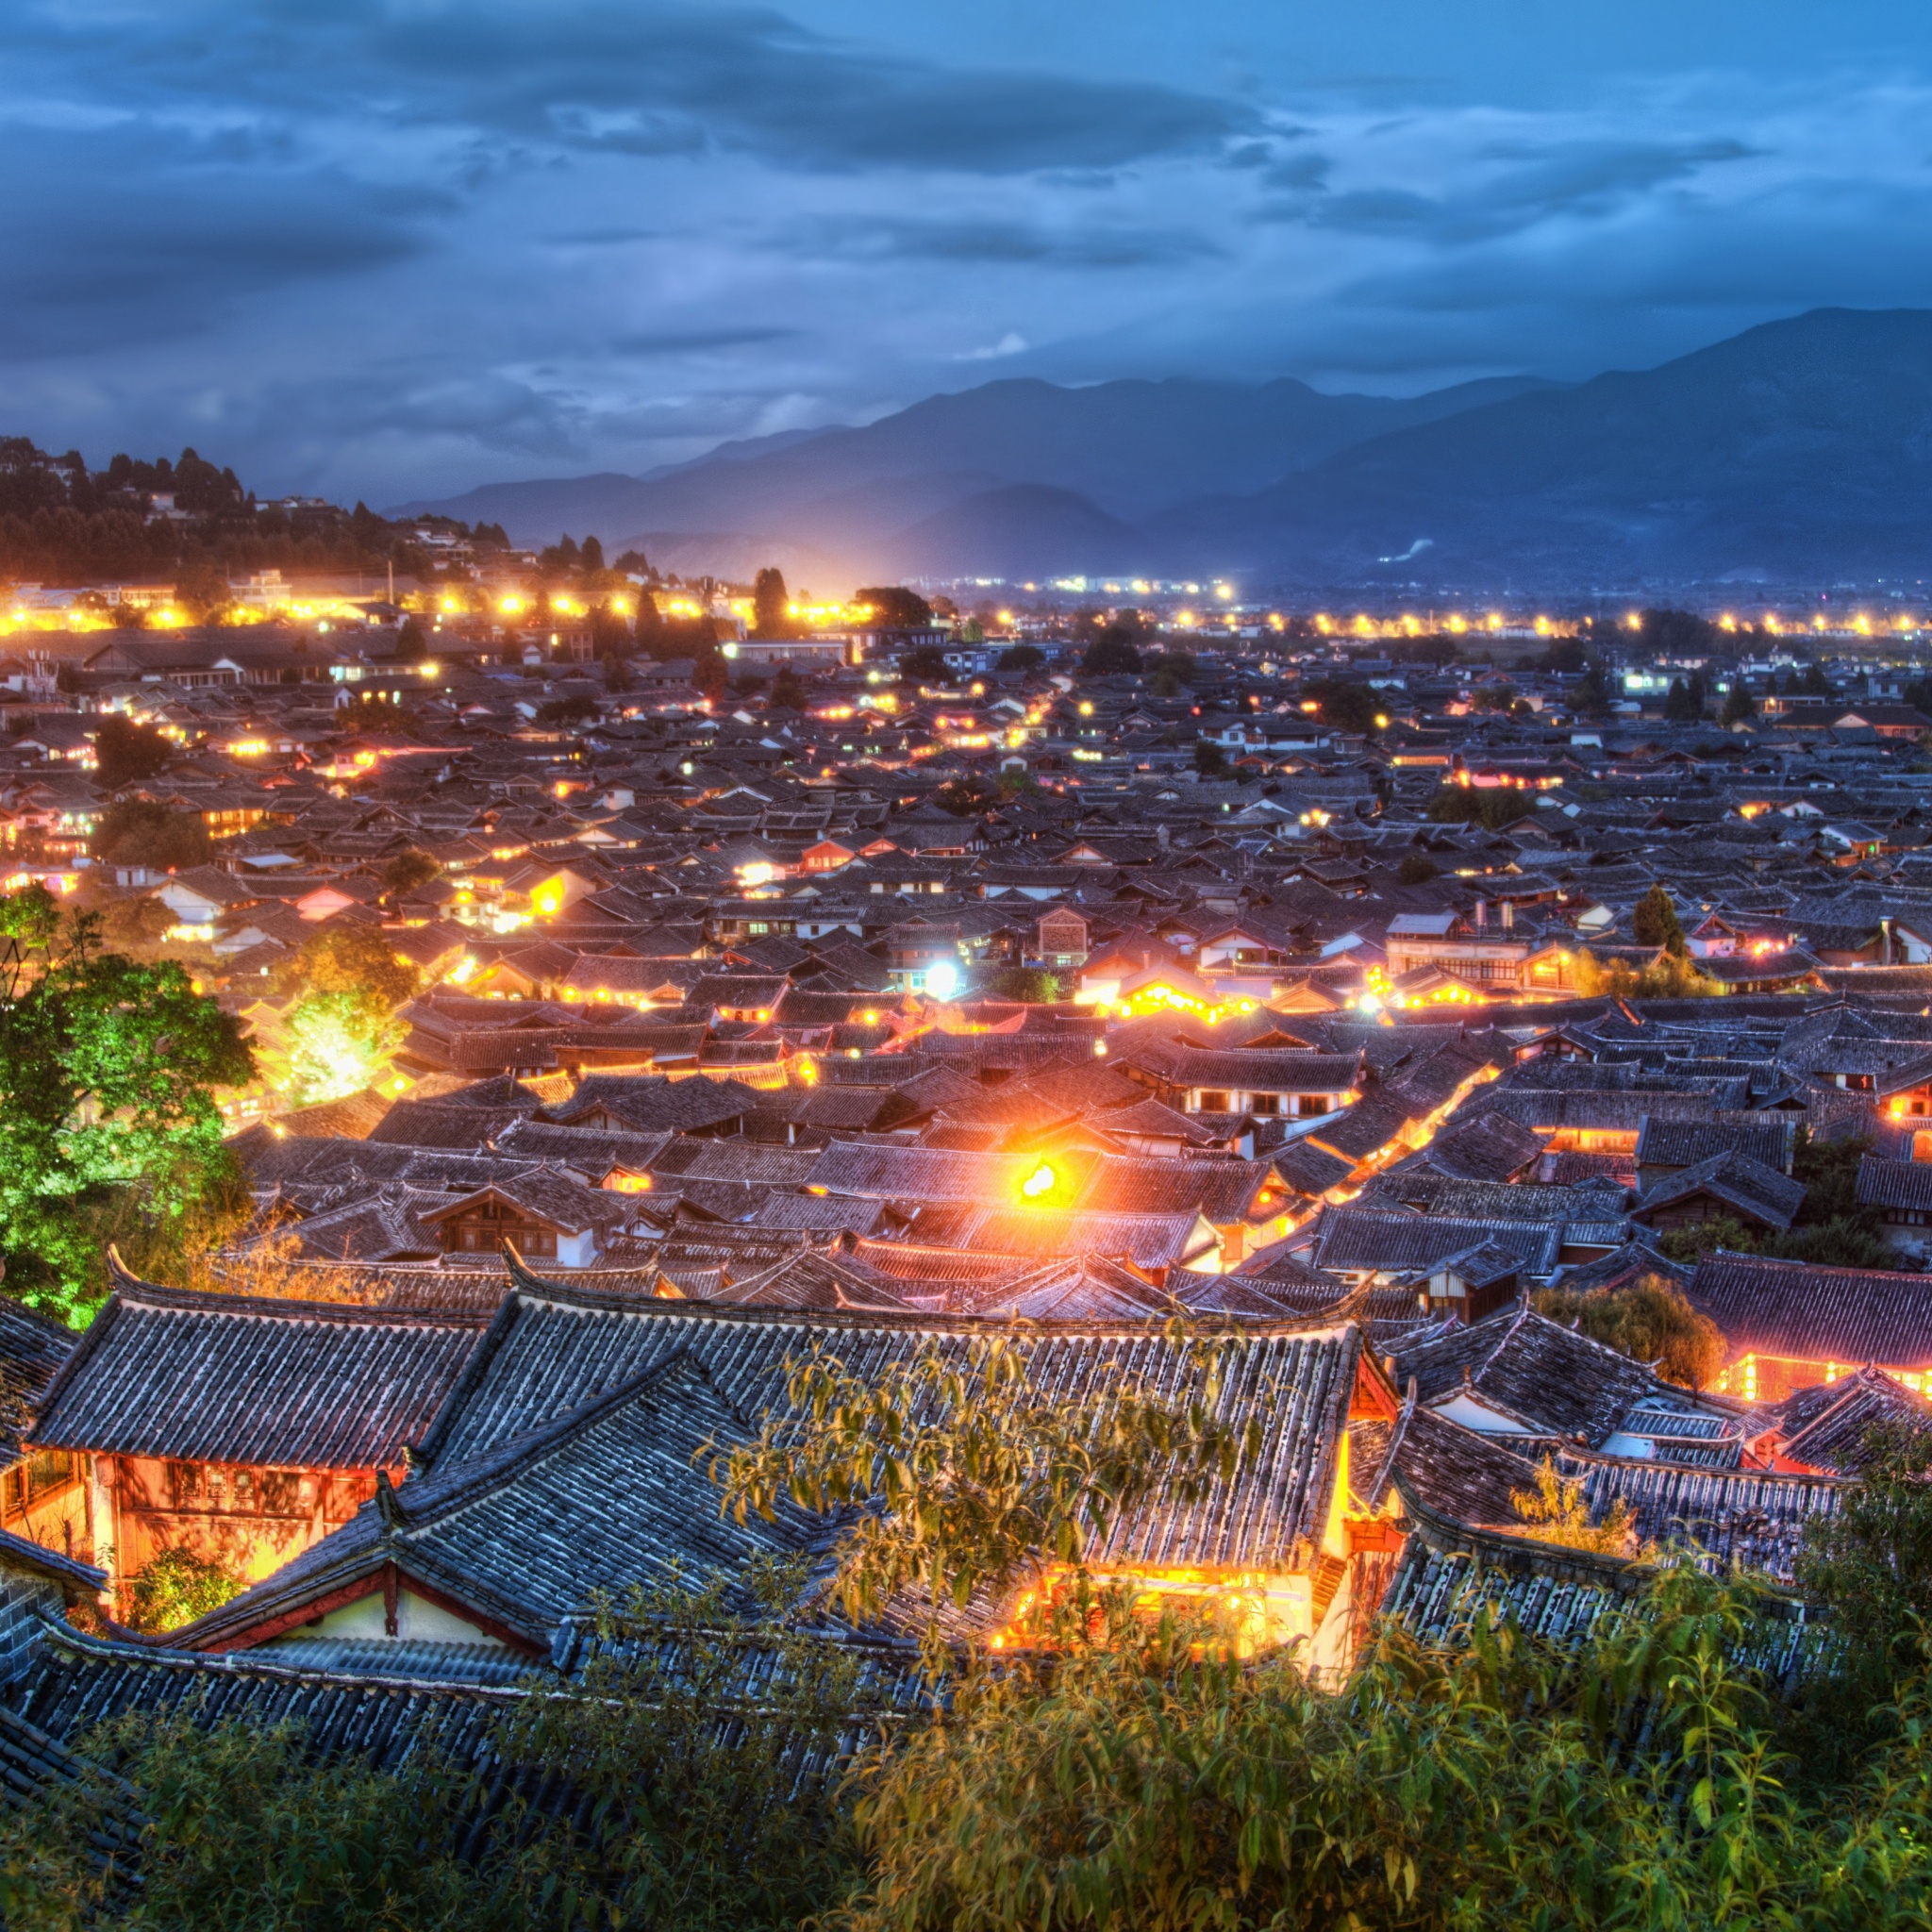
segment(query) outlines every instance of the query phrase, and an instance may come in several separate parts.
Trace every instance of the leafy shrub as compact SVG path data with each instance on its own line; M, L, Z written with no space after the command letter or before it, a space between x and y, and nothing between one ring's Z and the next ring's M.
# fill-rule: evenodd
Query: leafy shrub
M161 1550L129 1577L126 1586L126 1616L131 1628L158 1634L172 1631L225 1605L246 1586L219 1560L202 1557L185 1546L177 1545Z
M859 1803L858 1825L871 1870L864 1890L826 1924L843 1932L952 1932L952 1928L1161 1928L1161 1932L1378 1932L1575 1927L1734 1928L1917 1925L1932 1898L1932 1785L1920 1774L1917 1740L1892 1747L1826 1802L1805 1802L1780 1784L1778 1713L1764 1682L1740 1663L1759 1610L1753 1590L1675 1566L1571 1655L1477 1618L1466 1647L1441 1652L1387 1630L1343 1696L1322 1690L1284 1654L1242 1665L1195 1625L1169 1619L1151 1632L1113 1614L1098 1642L1065 1641L1044 1668L1012 1664L962 1685L948 1715L890 1756ZM1905 1725L1925 1722L1926 1701L1915 1689Z
M1586 1551L1626 1557L1638 1554L1634 1514L1626 1500L1619 1499L1602 1524L1591 1525L1580 1481L1563 1477L1547 1456L1537 1467L1534 1489L1511 1491L1511 1503L1520 1521L1512 1532L1526 1539Z
M1640 1361L1656 1364L1663 1379L1695 1390L1713 1381L1724 1364L1725 1342L1717 1325L1691 1307L1685 1295L1663 1276L1650 1273L1627 1288L1577 1291L1556 1289L1538 1291L1531 1299L1536 1312L1577 1327L1584 1335Z

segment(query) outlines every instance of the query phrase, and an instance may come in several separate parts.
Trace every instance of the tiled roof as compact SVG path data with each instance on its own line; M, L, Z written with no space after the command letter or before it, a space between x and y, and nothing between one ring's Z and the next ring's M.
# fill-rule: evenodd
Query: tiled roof
M1423 1274L1448 1257L1491 1239L1518 1255L1526 1273L1534 1276L1552 1274L1558 1265L1562 1235L1561 1225L1508 1220L1379 1212L1366 1206L1324 1208L1319 1224L1314 1253L1315 1266L1331 1273L1368 1271L1392 1275Z
M1913 1368L1932 1366L1932 1276L1890 1271L1829 1267L1718 1250L1700 1263L1689 1288L1690 1300L1722 1328L1732 1359L1751 1354L1805 1360Z
M773 1524L752 1515L742 1525L721 1512L700 1452L709 1443L743 1442L754 1431L751 1422L723 1400L693 1358L675 1351L650 1368L554 1422L464 1462L449 1461L364 1506L352 1523L308 1549L272 1576L174 1635L178 1648L220 1649L288 1607L375 1572L383 1562L492 1617L544 1654L562 1617L585 1606L591 1591L684 1575L738 1574L757 1553L800 1552L813 1540L817 1522L781 1500Z
M1780 1420L1788 1432L1780 1453L1827 1472L1853 1476L1863 1475L1874 1460L1874 1429L1924 1431L1932 1427L1932 1404L1878 1369L1867 1367L1852 1376L1800 1391L1785 1405Z
M931 1343L958 1350L990 1331L968 1318L740 1310L671 1301L620 1304L524 1276L421 1447L432 1466L469 1459L563 1414L684 1349L706 1372L723 1397L749 1415L784 1403L785 1363L822 1344L860 1374ZM1188 1509L1152 1510L1118 1526L1113 1553L1157 1562L1258 1563L1323 1533L1341 1431L1355 1387L1361 1335L1352 1323L1264 1322L1244 1325L1249 1343L1224 1399L1232 1416L1265 1407L1268 1430L1259 1458ZM1158 1387L1180 1360L1174 1344L1144 1320L1059 1324L1022 1339L1037 1373L1065 1394L1104 1388L1121 1371L1136 1370Z
M260 1467L364 1469L396 1464L444 1400L487 1326L487 1318L471 1313L414 1313L158 1289L124 1279L49 1390L31 1435L36 1445Z
M1424 1406L1447 1399L1465 1388L1546 1433L1599 1445L1616 1430L1628 1409L1651 1397L1690 1407L1690 1397L1663 1383L1645 1366L1519 1303L1484 1320L1395 1350L1393 1379L1405 1388L1412 1378Z
M1704 1193L1762 1225L1789 1228L1807 1195L1806 1185L1740 1152L1722 1152L1659 1179L1645 1194L1632 1212L1641 1219L1676 1203Z
M1857 1179L1857 1193L1859 1204L1882 1208L1932 1213L1932 1163L1885 1158L1871 1154L1861 1158Z

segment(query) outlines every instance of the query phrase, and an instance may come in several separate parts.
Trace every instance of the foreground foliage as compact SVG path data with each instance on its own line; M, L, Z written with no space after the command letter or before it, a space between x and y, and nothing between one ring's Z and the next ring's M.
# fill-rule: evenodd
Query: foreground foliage
M95 915L64 917L42 887L0 897L0 939L12 943L0 975L0 1241L10 1286L50 1310L75 1316L103 1290L101 1255L112 1229L145 1230L164 1241L189 1219L220 1211L239 1190L212 1089L249 1080L254 1065L236 1021L196 990L178 963L143 963L103 949Z
M592 1706L545 1700L508 1728L510 1755L573 1779L578 1830L524 1835L514 1804L479 1843L468 1782L428 1764L401 1778L305 1758L298 1731L198 1733L186 1721L121 1721L92 1746L133 1783L146 1819L138 1898L119 1902L117 1923L153 1928L742 1927L823 1924L841 1932L1232 1931L1274 1925L1315 1932L1474 1932L1474 1928L1923 1928L1932 1908L1932 1788L1924 1763L1932 1704L1922 1658L1899 1679L1883 1740L1828 1789L1805 1780L1770 1688L1746 1665L1760 1605L1753 1590L1685 1569L1666 1570L1632 1613L1569 1656L1478 1616L1464 1647L1442 1652L1386 1632L1344 1694L1311 1684L1289 1656L1240 1662L1210 1623L1169 1616L1151 1628L1124 1599L1077 1591L1060 1603L1049 1652L965 1671L947 1713L869 1757L845 1788L797 1773L837 1728L845 1685L829 1652L797 1651L775 1700L746 1701L724 1649L688 1672L673 1645L611 1660ZM10 1927L66 1930L107 1890L89 1851L115 1800L108 1777L34 1805L0 1834L0 1903ZM688 1599L678 1641L698 1637L715 1599Z
M1580 1928L1897 1932L1932 1924L1932 1444L1903 1435L1880 1439L1871 1479L1810 1536L1804 1587L1830 1614L1822 1638L1757 1585L1665 1557L1567 1648L1537 1640L1467 1598L1462 1630L1436 1644L1385 1625L1345 1686L1313 1681L1290 1649L1246 1658L1211 1607L1135 1600L1089 1567L1099 1531L1167 1473L1203 1481L1242 1448L1212 1425L1218 1360L1205 1348L1161 1398L1125 1379L1083 1405L1028 1390L1010 1345L958 1364L916 1357L878 1392L824 1357L792 1367L802 1423L716 1460L733 1510L889 1497L876 1523L835 1521L820 1591L776 1567L691 1589L675 1578L599 1611L574 1694L541 1690L500 1719L494 1764L474 1773L425 1758L391 1775L312 1756L300 1731L196 1730L187 1717L119 1720L83 1741L96 1771L27 1805L0 1828L0 1909L10 1928L136 1927L401 1932L820 1927L843 1932L1560 1932ZM927 1641L924 1667L947 1664L938 1701L908 1646L857 1651L830 1641L815 1617L892 1604L931 1617L1008 1578L1041 1574L1040 1551L1061 1556L1023 1647L993 1654ZM1518 1500L1531 1533L1585 1530L1579 1498L1553 1468ZM102 1858L139 1834L138 1873Z
M1750 1634L1752 1593L1682 1570L1666 1573L1637 1616L1571 1657L1479 1621L1465 1651L1442 1655L1386 1634L1345 1698L1316 1690L1286 1657L1250 1668L1225 1659L1184 1624L1138 1634L1114 1615L1108 1643L1068 1647L1049 1674L982 1676L964 1689L949 1722L926 1730L875 1773L858 1809L869 1883L832 1921L846 1932L1058 1928L1442 1928L1921 1926L1932 1899L1932 1797L1920 1758L1929 1710L1922 1679L1900 1706L1900 1738L1827 1805L1803 1805L1783 1785L1774 1712L1761 1685L1732 1660Z

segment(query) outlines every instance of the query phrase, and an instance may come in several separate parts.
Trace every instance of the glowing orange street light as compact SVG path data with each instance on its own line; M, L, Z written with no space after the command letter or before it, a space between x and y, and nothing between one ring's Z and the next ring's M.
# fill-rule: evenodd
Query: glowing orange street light
M1057 1177L1056 1173L1050 1164L1042 1161L1022 1184L1021 1191L1023 1197L1031 1200L1037 1200L1051 1191L1055 1185Z

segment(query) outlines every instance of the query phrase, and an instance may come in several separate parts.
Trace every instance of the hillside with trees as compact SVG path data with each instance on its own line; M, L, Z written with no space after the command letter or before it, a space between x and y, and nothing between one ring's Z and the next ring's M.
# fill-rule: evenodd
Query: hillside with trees
M77 450L57 457L18 437L0 439L0 580L58 584L173 579L185 602L200 610L225 601L226 579L275 568L286 574L425 569L428 560L411 526L390 522L358 504L351 510L308 501L288 505L259 502L236 475L186 448L176 459L138 460L117 454L104 469L91 469ZM486 532L472 541L500 540L500 532Z

